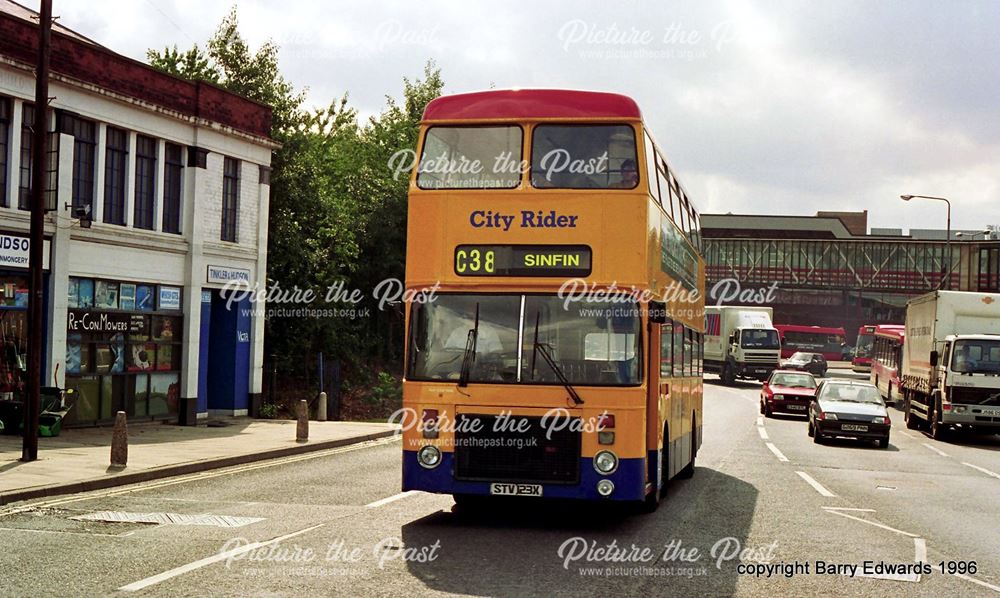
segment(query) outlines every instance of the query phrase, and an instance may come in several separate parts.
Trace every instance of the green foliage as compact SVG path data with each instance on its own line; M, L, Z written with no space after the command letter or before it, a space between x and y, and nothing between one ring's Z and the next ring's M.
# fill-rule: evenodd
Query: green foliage
M386 403L397 404L401 404L402 398L402 394L401 381L397 379L387 372L381 371L378 375L376 383L367 399L370 403L377 404Z
M274 419L277 417L278 409L276 405L269 403L264 403L260 405L259 414L259 419Z
M181 52L175 47L147 53L151 66L185 78L207 80L249 98L274 107L272 137L283 146L273 154L272 166L268 252L268 278L284 289L315 289L320 295L313 308L350 307L370 309L368 317L296 318L271 318L267 323L265 352L281 364L279 376L290 381L305 378L320 351L344 364L345 383L370 390L380 403L389 400L392 375L367 385L374 371L384 368L399 371L403 341L403 315L401 310L379 311L371 298L373 288L385 278L404 278L407 177L394 178L388 162L397 151L416 148L419 120L427 103L441 94L444 85L438 68L429 61L421 79L403 79L402 101L388 97L385 109L362 124L346 95L317 110L303 110L304 94L283 78L278 67L278 47L269 40L254 53L239 33L235 7L224 19L207 45ZM337 283L363 292L367 300L359 306L325 304L324 290Z

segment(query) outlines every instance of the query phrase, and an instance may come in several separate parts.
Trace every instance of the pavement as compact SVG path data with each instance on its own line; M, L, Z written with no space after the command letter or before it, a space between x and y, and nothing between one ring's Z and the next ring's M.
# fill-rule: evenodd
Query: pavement
M296 420L256 420L246 417L216 418L193 427L159 423L131 424L128 431L128 460L126 468L119 470L110 468L111 427L64 429L59 437L39 438L38 461L21 462L22 440L20 436L0 436L0 505L33 498L93 490L332 448L383 438L397 433L398 426L384 423L338 422L310 421L308 442L296 442Z

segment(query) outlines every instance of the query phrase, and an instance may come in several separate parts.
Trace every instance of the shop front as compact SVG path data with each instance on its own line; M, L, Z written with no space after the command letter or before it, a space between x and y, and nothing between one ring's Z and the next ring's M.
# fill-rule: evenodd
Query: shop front
M27 364L29 344L28 308L29 286L28 258L30 245L27 236L16 233L0 232L0 423L6 433L14 432L20 427L27 384ZM50 242L46 239L43 254L43 313L48 310L48 276ZM46 352L44 343L42 350L44 362Z
M183 312L180 287L137 282L70 277L68 288L66 386L75 390L74 405L66 419L66 424L85 424L112 421L117 411L126 411L130 420L174 419L178 416L182 359Z

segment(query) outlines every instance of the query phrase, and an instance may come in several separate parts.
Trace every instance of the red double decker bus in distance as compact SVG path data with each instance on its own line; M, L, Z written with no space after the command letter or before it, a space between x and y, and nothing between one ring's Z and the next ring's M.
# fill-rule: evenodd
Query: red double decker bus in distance
M900 375L905 337L905 325L880 325L875 327L871 357L871 368L870 379L871 383L878 387L880 393L887 403L893 402L901 397L900 390L901 386Z
M781 341L781 359L787 359L797 352L820 353L829 361L839 361L844 359L843 353L846 335L844 328L797 325L783 325L775 324Z
M870 372L872 365L872 350L874 339L874 335L877 325L863 325L859 330L852 360L852 369L856 372Z

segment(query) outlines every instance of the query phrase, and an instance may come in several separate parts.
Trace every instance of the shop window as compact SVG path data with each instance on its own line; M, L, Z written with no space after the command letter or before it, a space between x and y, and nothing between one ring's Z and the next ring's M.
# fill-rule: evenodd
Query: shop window
M82 409L70 421L79 422L110 420L118 410L124 410L131 416L155 418L177 413L181 364L183 316L157 313L147 314L142 312L153 311L153 299L157 286L125 282L85 279L71 277L69 283L69 306L66 362L68 386L86 390ZM85 327L81 319L91 317Z
M154 416L177 412L177 406L179 394L179 376L175 373L158 373L149 375L149 415Z
M93 305L96 309L109 309L116 310L119 306L118 300L119 286L117 283L100 280L95 282L94 300Z
M157 140L150 137L138 135L136 145L135 182L134 215L133 227L152 231L154 222L155 188L157 153Z
M105 223L125 225L126 185L126 175L129 132L112 127L107 127L106 142L104 205L104 214L103 219Z

